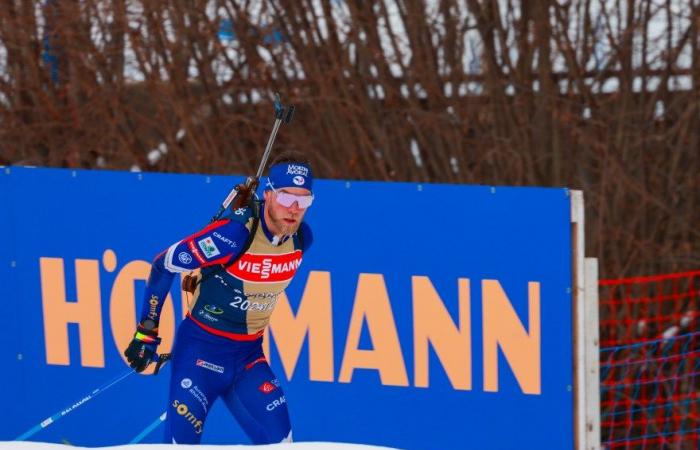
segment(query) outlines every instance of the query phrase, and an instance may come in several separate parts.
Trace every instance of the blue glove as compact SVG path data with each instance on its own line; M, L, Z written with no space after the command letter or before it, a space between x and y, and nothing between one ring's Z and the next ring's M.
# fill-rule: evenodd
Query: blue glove
M152 320L146 320L137 326L137 330L132 340L124 353L131 367L137 372L142 372L153 360L157 358L156 353L157 346L160 344L161 340L158 336L158 330L155 324Z

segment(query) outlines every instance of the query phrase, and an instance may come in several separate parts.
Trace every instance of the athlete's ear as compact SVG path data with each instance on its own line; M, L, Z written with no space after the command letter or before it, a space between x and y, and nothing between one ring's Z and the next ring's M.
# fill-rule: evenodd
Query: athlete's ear
M265 202L269 202L270 201L270 197L272 193L272 191L268 190L264 190L263 193L263 195Z

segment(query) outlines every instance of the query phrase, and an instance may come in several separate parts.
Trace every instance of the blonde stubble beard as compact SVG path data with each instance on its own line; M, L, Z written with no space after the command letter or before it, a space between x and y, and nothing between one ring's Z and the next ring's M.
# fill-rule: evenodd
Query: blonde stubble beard
M298 229L300 225L300 220L294 225L289 225L285 223L283 218L276 217L272 211L269 211L269 215L270 219L273 223L275 228L280 229L282 236L294 234Z

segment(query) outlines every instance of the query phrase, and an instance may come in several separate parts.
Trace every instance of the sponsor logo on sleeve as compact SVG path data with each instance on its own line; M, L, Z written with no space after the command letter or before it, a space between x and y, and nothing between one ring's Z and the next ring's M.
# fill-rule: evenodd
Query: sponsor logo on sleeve
M216 246L212 238L207 236L206 238L198 241L198 245L206 257L209 259L221 254L219 250Z
M186 252L183 251L178 254L178 259L181 263L186 264L190 264L192 261L192 256Z
M158 313L157 309L159 304L159 300L157 296L154 294L152 294L149 300L149 308L148 317L153 320L156 321L158 318Z
M237 243L231 239L215 231L212 235L226 244L233 248L237 248Z
M190 250L197 260L202 264L206 263L206 260L202 257L200 252L194 244L192 240L188 241L188 246Z

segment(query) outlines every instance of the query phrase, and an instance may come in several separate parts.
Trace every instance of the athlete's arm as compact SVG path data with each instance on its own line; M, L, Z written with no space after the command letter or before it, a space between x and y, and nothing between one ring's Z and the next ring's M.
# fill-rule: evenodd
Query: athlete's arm
M149 319L157 326L163 304L176 274L182 272L187 272L217 264L225 264L237 255L244 246L249 234L248 229L240 222L223 219L215 222L194 234L173 244L169 248L157 255L152 264L144 295L140 319L140 324Z

